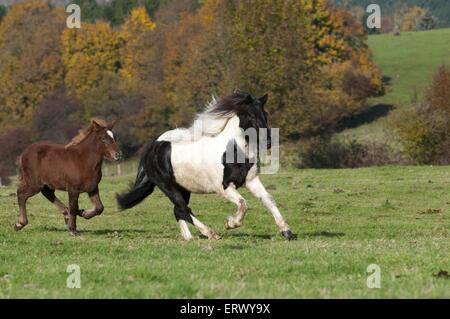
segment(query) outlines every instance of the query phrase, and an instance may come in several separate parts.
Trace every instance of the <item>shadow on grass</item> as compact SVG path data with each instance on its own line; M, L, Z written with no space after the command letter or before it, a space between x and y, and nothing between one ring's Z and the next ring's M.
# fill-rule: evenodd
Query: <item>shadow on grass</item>
M239 233L237 234L224 234L223 238L225 239L227 238L231 239L235 238L250 239L267 240L271 240L275 237L283 238L281 234L255 234ZM317 231L313 232L308 232L304 233L300 232L299 233L295 233L296 239L316 237L326 237L328 238L345 236L345 233L341 232L321 231Z
M376 104L364 110L359 113L349 117L344 118L339 121L337 131L339 132L349 128L355 128L362 125L372 122L380 118L385 117L395 108L393 105L387 104Z
M103 235L107 235L116 234L121 235L126 234L147 233L147 231L146 230L136 229L107 229L87 230L79 229L77 230L81 233L80 234L86 233L84 234ZM68 232L67 228L59 228L51 226L44 226L39 228L43 229L44 231L57 232Z
M311 232L301 233L300 236L303 237L307 238L308 237L340 237L345 236L345 233L339 232L321 231L317 231L315 232Z
M230 233L224 233L223 239L224 238L234 238L259 239L268 240L272 239L273 236L269 234L256 234L238 233L234 234Z
M117 236L139 234L149 233L148 231L139 229L109 229L85 230L79 229L80 234L89 234L103 236ZM279 236L281 238L281 234L262 234L240 233L222 233L222 239L246 239L267 240L271 240L275 237ZM316 232L297 233L295 234L297 239L305 238L318 237L328 237L328 238L345 236L345 233L341 232L321 231L314 231ZM52 226L42 226L40 227L43 231L56 232L67 232L67 228L60 228ZM164 235L163 238L172 238L172 236L168 235ZM153 234L152 236L156 238L161 238L161 236ZM240 249L240 247L230 247L233 249ZM206 239L200 235L201 240Z

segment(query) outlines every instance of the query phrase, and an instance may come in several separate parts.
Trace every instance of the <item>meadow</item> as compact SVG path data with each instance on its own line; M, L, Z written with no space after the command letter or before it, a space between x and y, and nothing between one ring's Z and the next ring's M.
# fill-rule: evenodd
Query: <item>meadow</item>
M389 121L389 116L398 110L409 108L414 101L420 101L427 86L429 86L433 75L439 66L450 62L450 29L438 29L429 31L409 32L403 32L399 37L392 34L371 35L368 39L368 44L373 53L374 61L378 67L382 69L383 73L389 80L386 94L380 98L375 98L370 101L370 105L384 104L393 106L394 110L386 117L382 117L370 123L353 129L349 129L339 134L339 138L356 138L361 141L369 142L374 141L382 142L388 140L393 144L395 139L390 132Z
M18 233L12 229L18 211L13 186L0 189L0 298L101 298L258 298L360 298L450 298L450 292L450 167L398 167L394 166L346 170L307 170L285 169L275 175L263 175L262 179L277 201L281 210L298 237L297 241L287 241L280 236L269 212L246 191L241 191L251 206L243 227L226 232L223 226L226 217L235 212L235 207L216 195L193 195L191 206L199 219L216 229L223 237L218 241L209 241L194 231L195 239L189 242L182 240L168 200L158 191L138 206L126 212L118 212L114 197L115 193L125 188L134 176L106 177L99 186L106 209L102 216L89 220L78 220L81 237L68 236L61 214L39 194L28 201L29 225ZM81 289L66 288L67 267L75 263L81 268ZM377 263L381 270L381 289L367 288L367 266ZM85 208L90 203L83 196L80 207Z

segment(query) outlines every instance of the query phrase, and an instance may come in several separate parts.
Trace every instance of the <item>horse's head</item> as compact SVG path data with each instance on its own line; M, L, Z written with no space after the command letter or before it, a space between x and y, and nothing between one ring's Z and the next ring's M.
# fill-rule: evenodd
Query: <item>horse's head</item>
M93 132L101 146L101 151L104 157L110 160L120 160L122 156L122 153L115 139L114 133L111 131L116 123L116 121L109 123L96 119L93 119L91 123L93 130Z
M259 133L266 134L267 142L267 148L270 149L271 147L271 130L268 125L268 115L264 108L265 105L268 99L268 94L265 95L259 98L256 98L251 95L247 93L240 93L245 95L243 102L239 108L237 114L239 117L240 123L240 127L244 130L251 128L255 129L257 134L258 142L257 140L259 146Z

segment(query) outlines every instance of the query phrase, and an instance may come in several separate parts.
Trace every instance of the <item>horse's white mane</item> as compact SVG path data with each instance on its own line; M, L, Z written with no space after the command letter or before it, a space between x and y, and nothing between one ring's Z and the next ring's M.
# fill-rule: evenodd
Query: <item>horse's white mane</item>
M214 112L217 105L218 105L218 101L215 96L212 96L211 102L207 103L203 112L198 114L197 115L192 125L188 128L179 128L165 132L158 139L159 141L163 140L173 142L193 142L205 136L214 137L222 132L230 118L232 118L236 113L232 111L228 112Z

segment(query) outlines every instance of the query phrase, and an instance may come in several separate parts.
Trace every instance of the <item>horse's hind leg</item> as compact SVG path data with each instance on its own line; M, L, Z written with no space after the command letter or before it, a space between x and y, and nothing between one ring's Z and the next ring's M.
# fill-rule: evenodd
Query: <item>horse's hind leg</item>
M39 191L34 192L30 189L26 187L19 187L17 191L17 196L19 208L19 212L18 219L15 225L15 230L20 230L28 224L27 214L26 209L26 203L28 199L38 193Z
M175 206L174 211L177 221L183 220L181 221L192 223L202 234L210 239L220 239L220 236L212 229L202 223L196 218L193 215L191 210L188 206L185 198L186 194L175 186L159 186L163 192L172 202ZM183 223L179 224L182 229L182 235L184 236L185 229ZM184 237L186 239L190 239L189 235L188 238Z
M79 193L71 192L69 192L69 218L67 226L68 226L69 233L72 235L78 235L78 233L76 229L76 218L79 213L78 198L79 200Z
M180 219L183 214L181 210L176 206L174 206L174 214L179 224L182 237L186 240L189 240L193 238L193 237L189 229L188 224L185 219ZM190 196L190 192L186 191L182 191L182 195L184 200L187 206L189 204Z
M224 191L221 195L233 203L237 205L238 209L235 216L229 216L225 224L225 229L233 229L242 226L243 220L248 209L248 206L246 201L240 194L233 185L229 185Z
M99 195L99 191L97 187L93 192L91 192L88 194L91 201L94 206L94 208L81 212L81 216L86 219L90 219L91 218L101 214L103 212L104 208Z
M63 214L65 223L67 225L69 217L69 215L68 217L69 211L68 207L63 204L55 195L55 190L48 187L49 186L44 186L44 187L41 191L42 194L52 203L57 207L59 211Z

